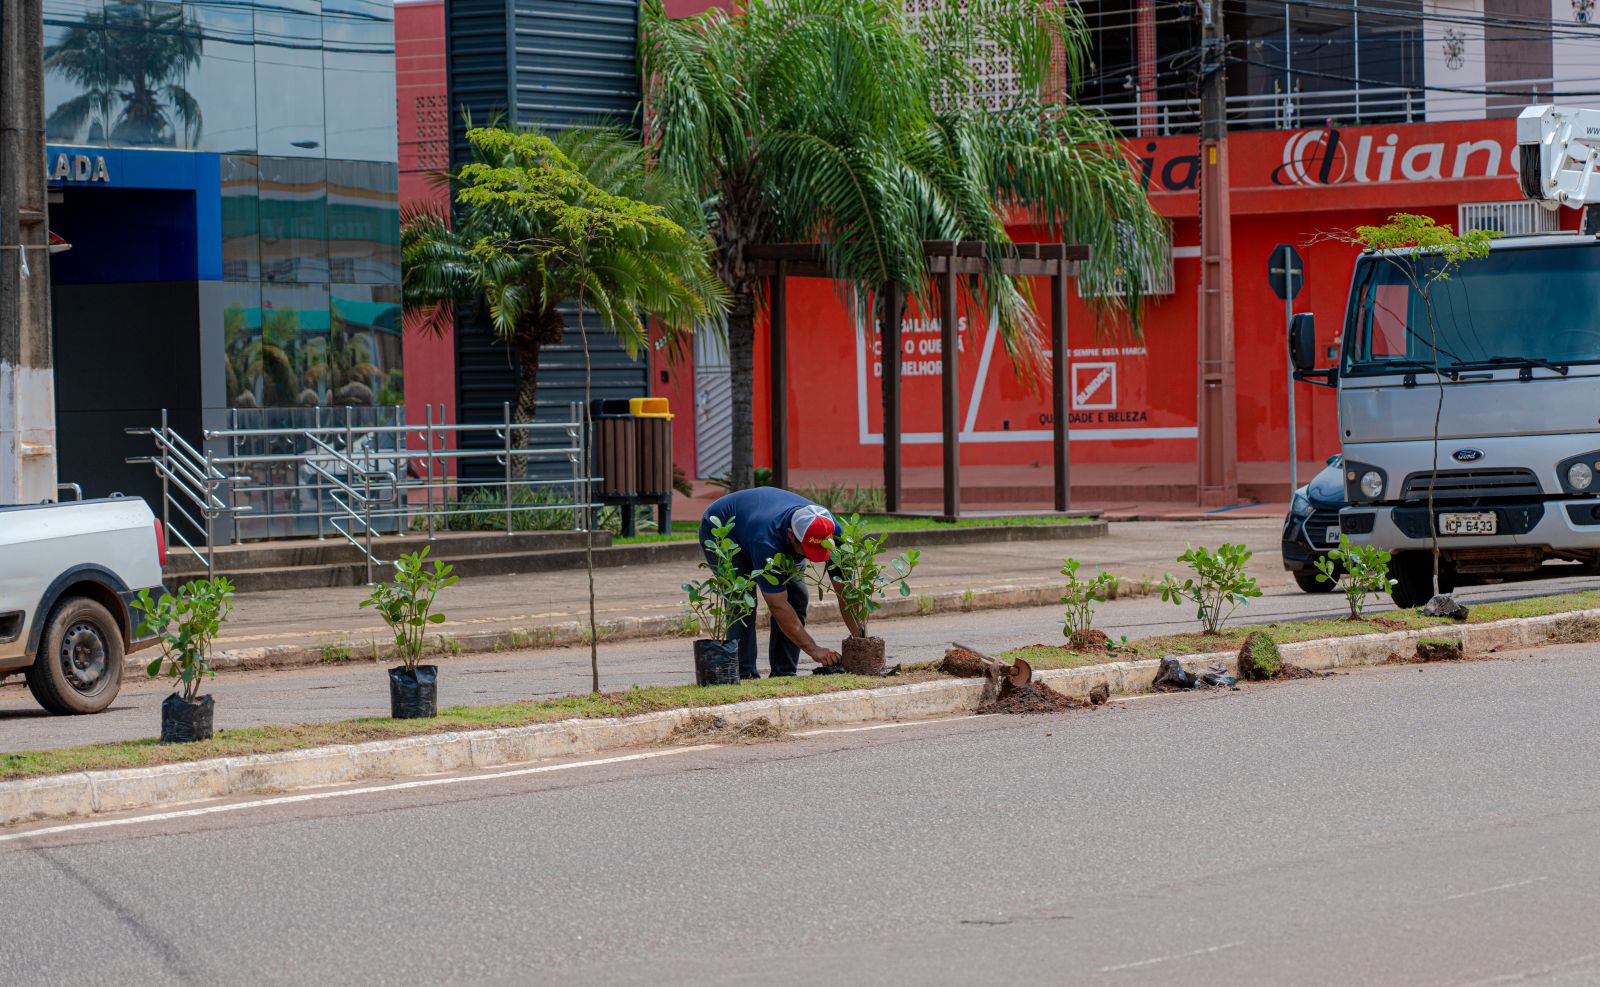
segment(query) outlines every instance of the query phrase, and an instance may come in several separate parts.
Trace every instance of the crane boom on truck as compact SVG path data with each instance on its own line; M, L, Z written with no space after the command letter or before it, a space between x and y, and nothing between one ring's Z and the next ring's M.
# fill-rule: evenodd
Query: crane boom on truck
M1517 137L1521 185L1524 196L1531 200L1578 208L1588 205L1600 206L1600 110L1561 107L1554 105L1535 105L1522 110L1517 123Z
M1341 331L1338 363L1322 369L1312 315L1294 315L1289 349L1297 379L1337 388L1346 506L1339 513L1338 535L1390 551L1395 604L1413 607L1464 579L1494 580L1542 571L1548 561L1578 562L1577 571L1600 575L1600 305L1600 125L1600 111L1545 105L1527 108L1518 118L1519 171L1523 193L1548 209L1585 208L1582 230L1494 238L1486 255L1458 263L1427 249L1367 250L1357 259Z

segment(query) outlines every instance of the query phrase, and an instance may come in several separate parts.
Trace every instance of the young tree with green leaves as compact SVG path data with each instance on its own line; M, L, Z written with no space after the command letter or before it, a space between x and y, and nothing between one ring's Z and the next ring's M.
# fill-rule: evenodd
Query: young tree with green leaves
M642 0L640 16L649 141L658 165L706 200L717 273L731 293L727 335L733 390L733 490L753 485L753 357L757 314L767 301L752 247L769 242L820 242L823 259L844 292L854 285L861 316L869 315L871 294L891 284L907 290L925 312L935 308L922 247L924 240L985 240L997 260L1009 242L1006 221L1027 217L1056 237L1092 247L1086 280L1105 286L1102 302L1139 312L1139 271L1158 257L1167 232L1143 194L1117 133L1101 115L1060 96L1090 63L1087 29L1079 7L1050 0L953 0L913 19L898 0L753 0L678 21L667 16L662 0ZM996 315L1005 349L1022 374L1032 377L1044 358L1026 279L984 274L961 281L966 308ZM999 94L983 90L975 66L982 59L1006 59L1016 90Z
M476 127L466 133L473 159L444 178L456 206L455 217L436 205L408 206L402 212L402 292L405 311L420 315L423 330L444 334L452 330L457 306L480 305L495 334L517 352L521 369L514 410L517 422L534 421L541 350L562 340L568 326L561 307L583 300L634 356L649 340L647 320L656 320L673 344L700 321L716 317L724 309L726 293L711 269L699 199L670 173L645 170L645 148L621 130L573 127L553 139L536 133Z
M1435 482L1438 469L1439 433L1444 401L1444 380L1439 360L1438 327L1434 309L1434 290L1464 263L1488 256L1492 241L1503 234L1496 230L1472 230L1461 234L1425 215L1399 213L1391 215L1387 223L1375 226L1358 226L1353 230L1319 234L1312 242L1343 242L1379 254L1403 277L1420 303L1427 326L1429 351L1437 396L1432 424L1432 462L1427 491L1428 517L1434 517ZM1436 523L1430 525L1433 591L1439 591L1441 556Z

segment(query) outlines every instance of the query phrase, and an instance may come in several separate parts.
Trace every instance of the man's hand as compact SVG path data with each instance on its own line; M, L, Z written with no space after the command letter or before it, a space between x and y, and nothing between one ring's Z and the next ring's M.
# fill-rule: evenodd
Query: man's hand
M829 666L839 664L842 659L841 655L835 650L817 647L807 653L820 665Z

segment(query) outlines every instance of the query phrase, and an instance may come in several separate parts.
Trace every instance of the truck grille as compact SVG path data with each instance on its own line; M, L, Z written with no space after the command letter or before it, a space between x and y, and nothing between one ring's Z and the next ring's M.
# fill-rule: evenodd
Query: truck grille
M1477 470L1442 471L1433 474L1435 500L1450 499L1456 500L1487 498L1538 497L1543 492L1536 475L1528 469L1481 469ZM1430 474L1426 471L1409 475L1402 486L1402 499L1425 499L1428 495Z

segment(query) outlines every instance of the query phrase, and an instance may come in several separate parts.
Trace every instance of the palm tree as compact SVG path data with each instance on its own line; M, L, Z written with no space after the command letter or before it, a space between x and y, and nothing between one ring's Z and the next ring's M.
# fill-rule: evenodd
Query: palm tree
M1088 64L1087 32L1077 5L1053 0L950 0L912 20L897 0L747 0L730 13L716 8L694 18L670 19L661 0L642 0L641 33L651 147L658 163L707 198L718 273L731 292L728 337L733 393L733 488L753 484L753 357L756 314L766 299L750 247L769 242L820 242L824 261L840 284L905 288L929 311L933 296L921 247L924 240L981 240L1001 256L1009 217L1034 220L1058 238L1090 244L1094 257L1086 276L1128 287L1123 297L1106 292L1104 304L1139 314L1138 278L1122 275L1158 258L1165 230L1145 198L1114 129L1099 115L1058 97L1058 91ZM1019 372L1031 376L1043 356L1026 280L984 275L963 280L964 302L996 315L1003 342ZM999 59L1009 68L1014 89L987 91L975 66Z
M181 83L188 69L200 63L203 45L199 22L175 5L169 10L148 11L141 3L111 3L103 10L92 12L68 29L60 42L45 49L45 67L72 82L83 92L53 109L47 122L51 132L75 135L86 123L95 122L109 129L109 138L116 143L140 145L173 145L182 137L185 146L194 146L199 140L202 123L200 105Z
M402 307L421 316L425 331L449 332L457 305L481 305L493 332L517 352L521 368L514 409L517 422L534 421L541 349L561 341L568 325L560 307L582 301L634 355L649 341L645 318L658 320L674 343L697 322L722 311L725 294L709 265L700 204L671 174L646 170L643 146L622 131L605 128L572 128L550 141L526 131L516 134L489 128L468 130L473 160L446 178L459 208L454 226L444 209L431 205L409 206L402 210ZM598 236L596 221L611 231Z

